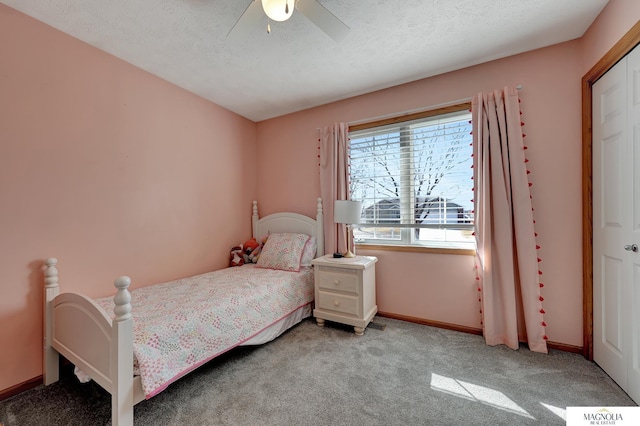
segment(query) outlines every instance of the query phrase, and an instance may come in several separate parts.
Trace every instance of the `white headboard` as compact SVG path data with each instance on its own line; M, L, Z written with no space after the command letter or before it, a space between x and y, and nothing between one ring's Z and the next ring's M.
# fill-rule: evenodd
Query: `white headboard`
M261 237L270 233L282 233L286 232L297 233L303 233L316 238L317 246L317 256L324 256L324 239L322 198L317 198L317 207L316 220L298 213L288 212L284 212L276 213L260 218L258 212L257 201L253 201L252 218L253 237L259 240Z

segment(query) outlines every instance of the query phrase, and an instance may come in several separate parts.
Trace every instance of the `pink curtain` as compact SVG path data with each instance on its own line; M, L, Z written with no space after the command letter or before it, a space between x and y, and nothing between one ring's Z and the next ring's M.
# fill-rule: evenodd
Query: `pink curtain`
M479 94L472 101L475 231L477 246L476 262L478 290L485 340L488 345L504 344L513 349L519 349L519 342L527 342L531 351L547 353L547 348L542 304L539 262L534 227L533 212L525 153L518 94L515 88L505 88L491 93Z
M334 223L334 200L344 200L349 199L348 182L348 126L344 123L336 123L332 126L326 126L320 130L320 178L321 196L323 200L324 211L325 253L346 252L347 248L346 239L346 225Z

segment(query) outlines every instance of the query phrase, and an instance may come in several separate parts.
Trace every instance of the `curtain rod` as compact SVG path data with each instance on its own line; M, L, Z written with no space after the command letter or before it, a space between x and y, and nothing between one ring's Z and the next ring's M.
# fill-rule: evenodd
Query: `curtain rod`
M515 86L515 89L519 91L525 88L524 87L522 84L519 84ZM319 131L322 129L319 127L315 130Z

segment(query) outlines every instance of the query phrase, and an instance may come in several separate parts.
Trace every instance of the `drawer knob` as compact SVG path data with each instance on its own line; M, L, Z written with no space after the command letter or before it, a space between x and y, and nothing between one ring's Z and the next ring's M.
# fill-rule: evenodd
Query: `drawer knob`
M341 303L337 300L334 301L334 306L338 307L340 304Z
M340 283L341 282L337 279L336 280L335 278L334 283L337 287Z

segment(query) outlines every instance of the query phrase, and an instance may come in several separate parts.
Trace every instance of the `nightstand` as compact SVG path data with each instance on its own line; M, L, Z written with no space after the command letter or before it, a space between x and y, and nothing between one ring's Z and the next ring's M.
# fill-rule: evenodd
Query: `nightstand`
M313 312L318 326L324 326L325 320L332 321L353 326L356 335L362 335L365 329L377 312L375 281L375 264L378 258L370 256L357 256L353 258L334 258L331 254L313 259L315 284L315 308Z

